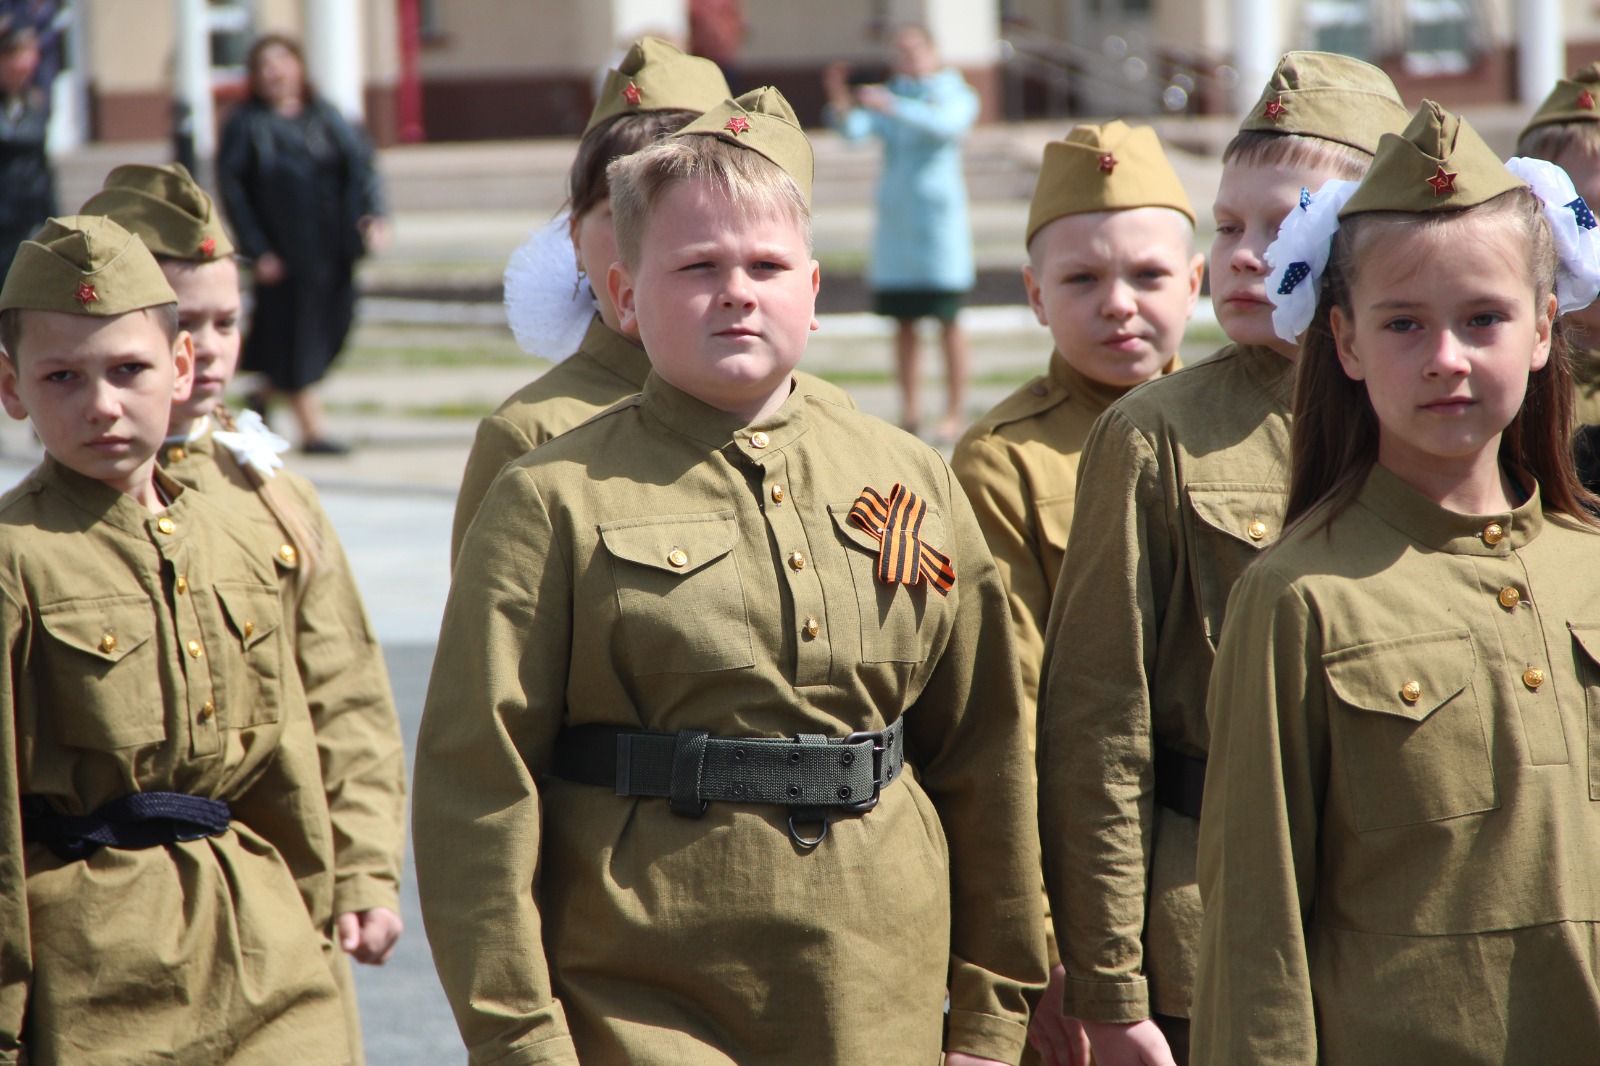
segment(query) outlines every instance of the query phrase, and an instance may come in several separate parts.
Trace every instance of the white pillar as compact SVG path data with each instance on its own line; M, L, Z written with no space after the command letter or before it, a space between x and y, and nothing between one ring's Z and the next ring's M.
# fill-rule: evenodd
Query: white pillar
M1234 111L1241 114L1252 108L1277 64L1283 40L1279 0L1230 0L1230 36L1235 48L1234 65L1238 78L1234 91Z
M623 48L635 38L645 35L663 35L687 43L688 31L687 0L610 0L612 48Z
M206 0L175 0L176 49L175 86L176 96L188 106L192 127L193 144L197 161L203 163L211 158L215 151L214 113L210 69L210 38Z
M310 77L320 93L350 119L360 121L364 114L364 73L361 16L362 0L304 0L305 44Z
M1542 101L1557 80L1566 75L1562 22L1562 8L1560 0L1519 0L1512 6L1515 13L1515 30L1518 47L1518 98L1524 105L1535 106Z
M921 20L929 31L943 60L951 65L968 69L994 67L1000 60L1000 14L998 0L921 0Z

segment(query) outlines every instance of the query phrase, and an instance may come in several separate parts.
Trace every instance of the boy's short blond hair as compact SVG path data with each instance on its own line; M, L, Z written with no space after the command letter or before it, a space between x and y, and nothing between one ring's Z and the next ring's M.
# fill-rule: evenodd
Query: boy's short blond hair
M1591 121L1545 123L1528 129L1519 137L1516 148L1517 155L1555 162L1562 156L1573 153L1590 160L1600 159L1600 122Z
M1225 149L1222 158L1223 164L1260 165L1278 164L1294 168L1330 168L1345 180L1359 180L1370 167L1374 157L1361 150L1343 143L1306 135L1252 130L1243 130L1235 135Z
M812 246L811 213L804 195L792 176L760 153L731 144L714 136L675 137L614 161L607 168L617 246L620 259L631 268L637 264L646 223L659 201L676 185L692 180L704 181L736 207L743 218L774 214L789 217L803 232L808 253Z

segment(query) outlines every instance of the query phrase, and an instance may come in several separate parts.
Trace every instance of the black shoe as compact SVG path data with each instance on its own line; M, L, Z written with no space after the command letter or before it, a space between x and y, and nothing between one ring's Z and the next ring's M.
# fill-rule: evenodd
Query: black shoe
M306 455L341 456L349 454L352 450L350 444L331 438L314 438L303 441L300 446L300 451Z

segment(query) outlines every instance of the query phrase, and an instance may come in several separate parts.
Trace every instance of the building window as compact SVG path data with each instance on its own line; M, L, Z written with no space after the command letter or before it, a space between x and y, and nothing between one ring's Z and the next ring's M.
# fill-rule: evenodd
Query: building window
M1310 49L1341 54L1365 60L1371 58L1372 46L1370 29L1372 21L1368 0L1309 0L1302 11Z
M1461 75L1471 68L1477 52L1477 23L1472 0L1406 0L1407 45L1404 62L1406 72L1422 76Z
M211 65L215 74L242 75L248 51L254 39L254 3L250 0L208 0L207 26L210 43Z

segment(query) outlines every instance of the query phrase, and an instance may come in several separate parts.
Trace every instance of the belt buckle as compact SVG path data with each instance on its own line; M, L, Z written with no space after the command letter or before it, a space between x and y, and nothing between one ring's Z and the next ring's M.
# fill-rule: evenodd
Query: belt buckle
M842 743L848 745L869 741L873 742L872 755L872 767L873 789L870 796L862 800L843 805L843 809L856 812L868 812L878 805L880 797L883 758L887 746L883 730L877 731L856 731L847 736Z

